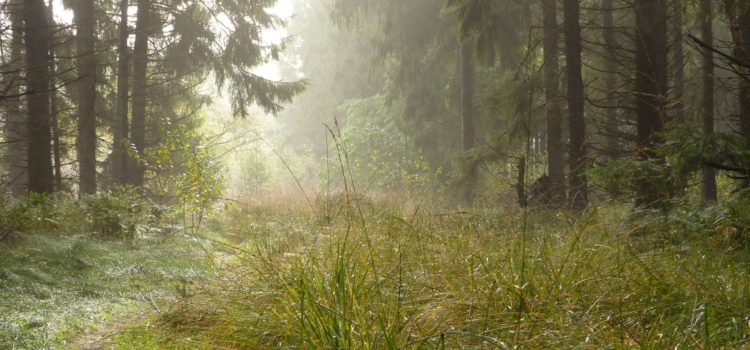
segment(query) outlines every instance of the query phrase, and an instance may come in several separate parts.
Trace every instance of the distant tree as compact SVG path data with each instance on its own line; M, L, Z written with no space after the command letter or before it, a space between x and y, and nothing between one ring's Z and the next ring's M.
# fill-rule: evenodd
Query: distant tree
M708 50L704 50L701 71L703 90L700 113L702 117L704 135L708 136L714 133L714 112L715 108L714 97L715 91L714 84L714 53ZM701 39L705 43L713 46L713 15L712 0L700 0L699 12L700 14ZM702 173L702 183L701 187L702 199L705 203L715 203L717 200L717 187L715 169L704 166Z
M564 171L565 159L564 146L562 138L562 112L560 106L559 90L560 86L559 73L558 37L557 0L542 0L544 54L544 80L546 109L547 147L548 162L547 168L550 186L551 202L558 205L563 203L565 199L565 176Z
M130 62L128 42L129 33L128 24L128 18L129 0L120 0L119 6L120 16L117 55L118 53L116 114L113 132L112 169L113 182L120 184L124 184L128 182L128 158L126 144L129 134L129 92L130 84L129 80L130 70Z
M672 1L672 14L669 18L672 23L672 30L671 43L673 60L672 64L673 70L673 95L674 115L673 120L676 122L685 122L684 112L685 106L683 99L684 95L685 81L685 66L684 37L683 33L685 5L685 1Z
M584 114L584 102L585 102L581 55L582 50L580 20L580 2L576 0L564 0L564 28L566 52L566 72L568 103L570 139L569 154L570 190L569 201L573 208L581 209L588 205L588 198L587 181L584 173L586 169L586 155L585 144L586 126Z
M135 39L133 55L133 65L132 110L131 124L132 128L130 137L135 153L142 158L146 145L146 100L148 57L148 44L150 29L150 10L151 0L137 0L137 15L135 31ZM127 168L130 173L129 178L129 183L138 186L143 186L144 180L145 167L141 159L134 159L128 164Z
M464 41L460 46L461 76L461 114L462 140L463 152L469 152L474 148L476 140L475 129L475 124L478 112L475 103L475 77L474 54L473 45L468 41ZM471 203L474 197L476 174L476 167L467 170L471 173L468 177L463 200L467 203Z

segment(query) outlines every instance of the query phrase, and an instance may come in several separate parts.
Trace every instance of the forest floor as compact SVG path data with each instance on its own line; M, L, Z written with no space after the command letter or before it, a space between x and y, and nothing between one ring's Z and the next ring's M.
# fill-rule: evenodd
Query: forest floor
M209 349L324 348L352 349L493 348L744 348L750 345L750 252L731 227L716 227L711 231L689 229L659 215L634 216L624 206L593 210L576 216L562 211L533 211L526 213L511 208L460 212L408 208L402 205L355 203L337 206L319 202L314 209L289 204L225 208L200 234L210 239L182 236L169 239L142 238L131 243L93 239L83 236L28 235L0 260L0 348L31 349L56 348L93 349Z
M205 257L205 246L199 242L182 239L142 239L132 242L99 239L86 235L69 236L50 233L21 234L2 243L0 261L0 349L40 349L82 347L91 340L80 340L82 334L102 334L102 329L129 319L136 320L140 315L157 312L164 306L183 297L198 284L214 275L213 267Z
M286 205L229 209L218 227L228 234L225 243L234 253L217 279L172 306L126 328L112 337L112 349L237 349L300 348L320 349L541 348L745 348L750 346L750 253L734 228L718 225L709 230L692 230L677 213L673 220L660 215L633 215L627 207L616 207L594 210L578 215L557 211L522 212L512 208L453 212L351 202L350 206L319 205L313 211Z

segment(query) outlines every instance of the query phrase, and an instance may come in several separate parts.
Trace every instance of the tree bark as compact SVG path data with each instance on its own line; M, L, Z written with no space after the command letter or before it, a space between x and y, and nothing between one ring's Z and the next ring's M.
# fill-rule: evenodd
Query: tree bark
M617 84L616 43L614 32L614 0L602 0L603 22L603 35L605 43L605 50L604 77L606 93L606 109L605 113L606 121L606 139L607 149L613 156L619 152L619 144L617 135L619 127L617 116L618 103L616 94ZM609 157L614 159L614 156Z
M4 128L5 140L9 142L5 160L7 168L7 172L11 193L15 197L26 195L28 187L27 166L26 160L28 149L28 121L23 114L20 97L14 97L6 100L7 115ZM3 74L3 84L8 87L8 94L12 96L19 96L21 92L22 80L21 71L24 65L23 47L24 43L23 0L14 0L8 4L10 24L12 32L11 36L10 59L7 65L8 72Z
M477 114L477 110L475 104L475 79L473 49L471 44L468 41L461 44L460 48L461 68L461 109L462 131L462 139L463 151L467 152L474 148L475 144L475 122ZM472 203L474 198L476 175L476 167L472 164L468 170L470 172L467 183L464 189L464 199L466 203Z
M636 0L634 4L636 21L636 49L635 82L637 129L637 142L639 159L647 160L656 159L655 148L660 142L658 135L663 129L664 123L664 111L667 86L667 42L666 7L665 0ZM658 179L648 177L636 179L637 183L636 205L640 207L653 207L658 205L664 200Z
M585 141L584 92L582 74L581 51L582 51L580 22L580 3L576 0L564 0L564 27L566 50L567 100L568 100L570 142L569 149L570 192L569 199L571 207L578 209L584 209L588 204L587 181L584 173L586 166Z
M547 130L546 143L548 162L548 174L550 181L550 202L556 206L562 205L565 200L564 147L562 139L562 112L560 107L559 92L560 83L559 77L558 42L558 30L556 0L542 0L543 15L544 75L546 109L545 114Z
M129 64L128 39L129 34L128 27L128 0L120 0L120 13L118 55L117 108L113 139L112 164L112 171L113 181L119 184L123 184L127 183L127 162L128 158L126 144L128 139L129 127L128 115L129 95Z
M97 147L95 103L96 97L96 62L94 48L94 29L95 21L93 0L76 0L74 7L75 26L77 30L76 38L78 81L78 136L77 149L79 165L79 191L81 195L92 194L96 192L96 155Z
M713 53L709 50L703 50L702 71L703 92L701 112L702 116L704 136L708 136L714 133L714 107L715 103L714 98L715 85L714 80L714 62ZM701 27L701 38L703 42L712 46L713 40L713 25L712 27L713 14L711 0L700 0ZM705 165L702 172L702 184L701 189L702 199L704 203L715 203L717 200L717 187L715 170Z
M27 160L29 191L36 193L51 193L53 189L53 178L51 156L50 105L49 93L50 79L49 64L50 28L44 0L25 0L23 12L25 25L26 72L26 80L28 93L27 100L28 128L29 140Z
M62 175L60 133L58 114L58 103L56 81L56 73L57 75L56 62L55 45L54 41L55 35L51 35L52 41L49 50L50 89L50 110L53 153L54 187L55 191L62 191ZM54 11L53 0L48 0L49 23L55 28L54 15Z
M150 0L138 0L137 5L138 12L136 22L136 32L133 56L133 82L131 140L136 152L139 157L143 155L145 148L146 116L146 100L148 53L148 21ZM144 182L145 165L139 159L133 159L128 166L130 173L130 184L137 186L143 186Z
M738 69L739 80L738 87L738 97L739 113L738 118L739 132L746 142L746 148L750 149L750 69L746 68L750 66L750 6L740 6L736 0L724 0L724 5L727 17L730 23L730 29L734 46L733 55L736 62L742 64ZM746 176L742 179L740 185L744 188L750 187L750 164L742 164L747 170L745 172Z
M685 6L683 1L675 1L673 5L674 9L672 35L674 51L674 88L673 93L675 101L674 121L680 123L685 122L684 111L685 107L683 98L684 94L684 83L685 61L683 38L684 12Z
M746 149L750 149L750 69L745 67L742 71L744 76L740 80L740 131L746 142ZM745 5L738 19L741 39L740 47L741 59L745 64L746 67L750 67L750 6ZM746 169L748 169L748 175L743 182L745 188L750 187L750 164L745 164Z

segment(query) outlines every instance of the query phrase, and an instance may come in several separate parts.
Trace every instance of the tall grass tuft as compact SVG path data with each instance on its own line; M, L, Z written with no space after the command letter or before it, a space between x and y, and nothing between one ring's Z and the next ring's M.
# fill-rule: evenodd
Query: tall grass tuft
M633 234L615 221L624 211L615 208L588 213L574 221L557 212L529 213L524 264L523 259L522 213L511 210L468 213L449 213L434 211L406 212L397 207L376 206L362 213L361 225L354 225L344 217L323 226L312 211L304 208L277 213L273 210L247 209L232 226L247 239L237 244L244 251L228 262L230 269L217 287L192 297L166 315L153 320L150 327L138 326L116 337L123 348L158 344L157 348L239 348L380 349L463 348L742 348L750 344L750 312L747 263L737 260L744 252L718 249L711 239L689 239L677 245L658 244ZM518 278L522 268L526 270L523 281Z

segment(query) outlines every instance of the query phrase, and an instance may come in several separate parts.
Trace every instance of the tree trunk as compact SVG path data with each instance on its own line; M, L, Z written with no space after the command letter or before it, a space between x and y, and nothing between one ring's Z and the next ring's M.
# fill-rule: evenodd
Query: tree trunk
M5 140L8 144L5 162L7 167L7 172L11 193L15 198L25 195L28 189L27 164L26 160L28 149L28 122L23 113L20 98L14 97L7 100L5 104L7 108L7 118L5 122ZM14 0L9 5L9 15L12 34L10 52L10 60L7 65L8 72L3 74L3 84L8 87L8 94L12 96L19 96L21 92L22 78L20 72L24 67L23 47L24 43L23 36L24 25L23 20L23 0Z
M742 72L744 76L740 80L740 131L746 142L746 149L750 149L750 69L744 68ZM739 29L741 40L739 47L740 54L741 59L747 66L750 65L750 6L740 6L742 11L738 19ZM743 182L744 187L750 187L750 175L748 175ZM748 174L750 174L750 164L744 164Z
M714 63L713 52L704 49L702 64L702 78L703 86L702 107L701 109L702 115L704 136L710 136L714 131L714 83ZM713 31L712 20L713 20L711 0L700 0L701 28L701 38L703 42L713 46ZM702 185L701 187L702 199L704 203L715 203L717 200L717 187L715 170L710 167L704 167L702 173Z
M142 156L145 149L146 115L146 100L148 53L148 34L149 0L138 0L138 10L136 24L136 33L133 56L133 86L132 109L132 122L131 141L138 155ZM128 166L130 173L130 183L136 186L143 186L144 182L145 165L139 160L135 159Z
M665 99L667 87L667 40L666 9L665 0L636 0L634 4L636 21L636 49L635 82L637 129L637 142L639 159L648 160L657 158L654 148L661 142L657 134L663 130ZM657 179L649 176L635 180L637 184L636 205L640 207L651 207L659 205L664 199L663 192Z
M618 132L619 126L617 118L617 112L618 104L616 91L617 87L617 80L616 45L614 29L614 12L613 0L602 0L603 22L603 35L605 43L605 51L604 76L606 95L605 110L606 122L606 138L607 150L610 154L615 155L619 152ZM609 157L614 159L614 156Z
M461 69L461 109L462 131L462 139L463 151L467 152L474 148L475 144L475 123L477 112L475 104L475 85L473 48L469 42L463 42L460 47ZM476 178L476 167L472 164L468 170L470 174L464 190L464 199L467 204L473 202Z
M547 131L546 142L548 161L548 174L550 181L550 202L557 207L565 202L564 151L562 137L562 113L559 98L559 87L558 32L556 0L543 0L544 64L544 75Z
M675 101L674 121L680 123L685 122L684 113L685 108L683 99L684 93L684 81L685 59L683 41L684 10L685 6L683 1L675 1L673 5L674 7L672 36L674 51L674 88L673 93Z
M77 149L79 164L79 191L82 195L96 193L96 155L97 147L95 103L96 95L96 62L94 48L94 29L95 21L93 0L76 0L74 7L75 24L77 31L76 38L78 81L78 136Z
M526 208L528 205L528 197L526 189L526 159L524 155L518 159L517 170L518 170L516 186L517 198L518 203L521 208Z
M584 174L586 166L585 142L584 93L584 88L582 76L581 51L582 51L580 22L580 3L576 0L564 0L564 27L566 50L567 95L569 116L570 147L569 156L570 190L569 202L574 209L584 209L588 204L587 181Z
M112 171L113 181L119 184L123 184L127 183L127 161L128 159L126 145L129 130L128 115L129 89L129 65L128 40L129 33L128 28L128 0L120 0L120 20L119 29L118 60L117 106L113 140L112 163Z
M51 193L53 189L53 178L51 158L50 105L49 93L50 79L49 64L50 28L44 0L26 0L23 11L25 26L26 70L26 78L28 94L27 99L28 129L29 139L27 160L28 164L27 168L29 185L29 191L36 193Z
M58 107L56 73L57 75L56 62L56 57L54 48L55 44L54 41L55 35L51 36L52 42L49 51L50 88L50 110L52 134L53 153L54 187L55 191L62 191L61 155L60 134L58 115ZM48 0L49 23L54 27L55 26L54 17L54 11L53 0Z

